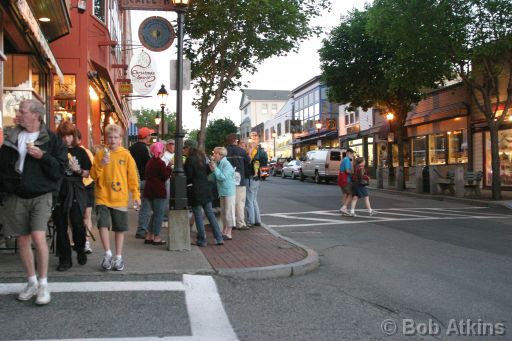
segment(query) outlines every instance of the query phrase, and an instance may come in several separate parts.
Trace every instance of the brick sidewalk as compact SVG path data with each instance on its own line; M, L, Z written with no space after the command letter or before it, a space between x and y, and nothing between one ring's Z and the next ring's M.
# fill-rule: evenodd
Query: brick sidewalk
M253 227L249 230L233 230L232 234L233 240L225 242L224 246L216 246L212 231L207 224L206 229L208 246L199 248L207 259L211 266L215 269L225 269L248 268L288 264L303 260L307 255L306 251L299 247L273 235L263 227ZM195 240L195 236L192 236L193 240Z

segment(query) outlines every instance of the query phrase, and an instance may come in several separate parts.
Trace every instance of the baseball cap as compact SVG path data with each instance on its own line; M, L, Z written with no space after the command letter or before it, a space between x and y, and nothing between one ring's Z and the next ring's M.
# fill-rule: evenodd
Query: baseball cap
M150 129L146 127L143 127L138 130L138 134L139 138L145 138L150 135L154 133L154 130Z
M166 144L175 144L175 140L174 139L170 139L166 141Z
M354 153L354 150L350 148L349 147L346 151L347 153L350 152L350 153Z

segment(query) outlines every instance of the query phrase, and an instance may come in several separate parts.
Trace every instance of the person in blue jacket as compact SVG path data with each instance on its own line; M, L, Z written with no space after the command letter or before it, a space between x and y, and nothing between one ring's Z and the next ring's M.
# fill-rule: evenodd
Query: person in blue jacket
M222 232L224 240L232 240L232 230L236 225L235 211L236 197L236 186L234 173L236 172L230 162L226 159L227 151L225 147L216 147L213 151L213 162L209 163L210 168L217 185L217 188L220 199L221 217L223 224L223 230Z

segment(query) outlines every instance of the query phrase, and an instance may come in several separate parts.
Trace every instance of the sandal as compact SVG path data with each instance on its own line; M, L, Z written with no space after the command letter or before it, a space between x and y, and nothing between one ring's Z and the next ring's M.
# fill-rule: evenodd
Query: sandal
M145 239L144 242L144 244L153 244L153 240L147 239Z
M152 241L152 245L163 245L167 244L167 242L163 240L159 240L161 241Z

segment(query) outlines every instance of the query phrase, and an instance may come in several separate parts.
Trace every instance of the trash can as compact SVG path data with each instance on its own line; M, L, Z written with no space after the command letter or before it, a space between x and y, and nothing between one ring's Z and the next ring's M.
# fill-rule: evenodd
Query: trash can
M424 193L430 193L430 187L429 166L425 166L422 171L422 188Z

